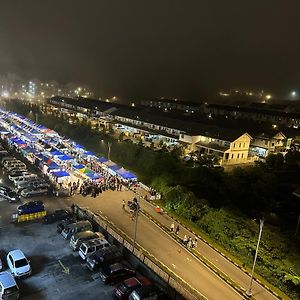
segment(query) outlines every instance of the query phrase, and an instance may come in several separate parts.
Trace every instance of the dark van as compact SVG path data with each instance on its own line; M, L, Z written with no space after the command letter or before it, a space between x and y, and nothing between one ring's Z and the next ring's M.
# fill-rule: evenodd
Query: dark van
M103 266L117 262L121 260L122 258L122 254L116 245L111 245L111 246L98 250L96 253L87 258L87 267L92 271L93 271Z

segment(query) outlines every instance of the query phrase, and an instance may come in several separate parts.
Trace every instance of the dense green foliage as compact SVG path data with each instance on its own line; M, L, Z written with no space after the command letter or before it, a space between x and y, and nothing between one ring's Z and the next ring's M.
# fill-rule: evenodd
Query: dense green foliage
M138 174L139 179L162 193L165 206L184 218L192 222L218 244L240 260L246 266L250 267L252 263L258 234L258 225L251 219L263 217L266 219L256 270L259 274L270 282L295 298L299 296L300 274L299 242L293 235L292 229L296 227L296 222L300 207L292 194L300 182L299 161L299 153L295 151L288 154L284 159L282 155L272 155L268 157L266 163L246 168L235 168L230 173L223 170L197 166L192 167L180 160L180 151L174 151L170 153L163 151L156 151L128 141L124 141L123 136L115 140L109 133L93 131L87 123L71 124L57 117L40 114L38 108L34 106L30 108L32 112L28 113L28 106L18 103L7 103L7 108L34 119L34 113L39 113L39 122L55 130L61 134L73 139L99 154L106 156L107 152L107 141L112 142L111 153L111 159Z

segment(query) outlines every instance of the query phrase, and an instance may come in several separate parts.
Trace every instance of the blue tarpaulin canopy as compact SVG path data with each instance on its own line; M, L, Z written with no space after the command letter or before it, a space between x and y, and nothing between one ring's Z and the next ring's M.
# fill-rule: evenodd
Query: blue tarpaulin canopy
M65 154L57 150L52 150L51 152L50 150L51 155L56 156L62 156Z
M136 175L135 175L132 173L128 171L128 172L121 174L119 175L125 179L133 179L133 180L137 179Z
M84 175L86 175L86 176L93 180L95 180L103 177L99 174L97 173L89 173Z
M109 160L107 158L103 157L99 158L98 157L97 161L103 163L107 162Z
M48 167L48 171L49 170L59 169L60 168L55 162L51 162Z
M63 177L70 176L68 172L61 170L60 171L54 172L52 174L53 176L58 177Z
M74 147L74 148L79 149L84 149L84 146L83 146L79 144L75 144Z
M85 151L84 154L88 156L95 156L95 153L91 151Z
M109 166L108 168L114 171L116 171L120 169L121 169L121 167L115 164L116 165Z
M79 165L73 165L73 168L77 170L82 169L85 167L81 164L77 164Z
M33 153L33 154L37 153L37 149L36 151L34 148L27 146L29 147L27 147L24 149L23 150L28 153Z
M63 156L59 156L58 159L62 161L72 160L74 158L67 155L61 155Z

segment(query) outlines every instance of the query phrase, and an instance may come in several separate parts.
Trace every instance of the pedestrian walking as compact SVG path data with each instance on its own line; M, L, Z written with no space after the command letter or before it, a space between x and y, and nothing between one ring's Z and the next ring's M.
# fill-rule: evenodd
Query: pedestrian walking
M122 200L122 209L125 210L125 200Z
M177 236L179 233L180 228L179 225L177 225L175 233L176 233Z
M192 238L189 236L187 243L187 248L191 248L192 246Z
M174 232L175 226L173 222L172 222L170 226L170 231L173 232Z
M192 248L196 248L197 246L197 238L195 238L192 242Z
M188 239L186 235L185 234L183 238L183 242L186 246L188 242Z

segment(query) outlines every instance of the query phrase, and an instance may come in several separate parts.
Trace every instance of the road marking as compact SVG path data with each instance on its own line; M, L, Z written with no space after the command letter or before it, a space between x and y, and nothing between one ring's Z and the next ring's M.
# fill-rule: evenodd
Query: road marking
M175 264L172 264L172 266L175 270L176 267Z
M191 261L191 259L187 257L187 259L190 263Z
M70 272L69 268L64 266L64 264L60 261L62 260L58 260L59 263L63 270L61 271L64 272L66 274L70 274Z

